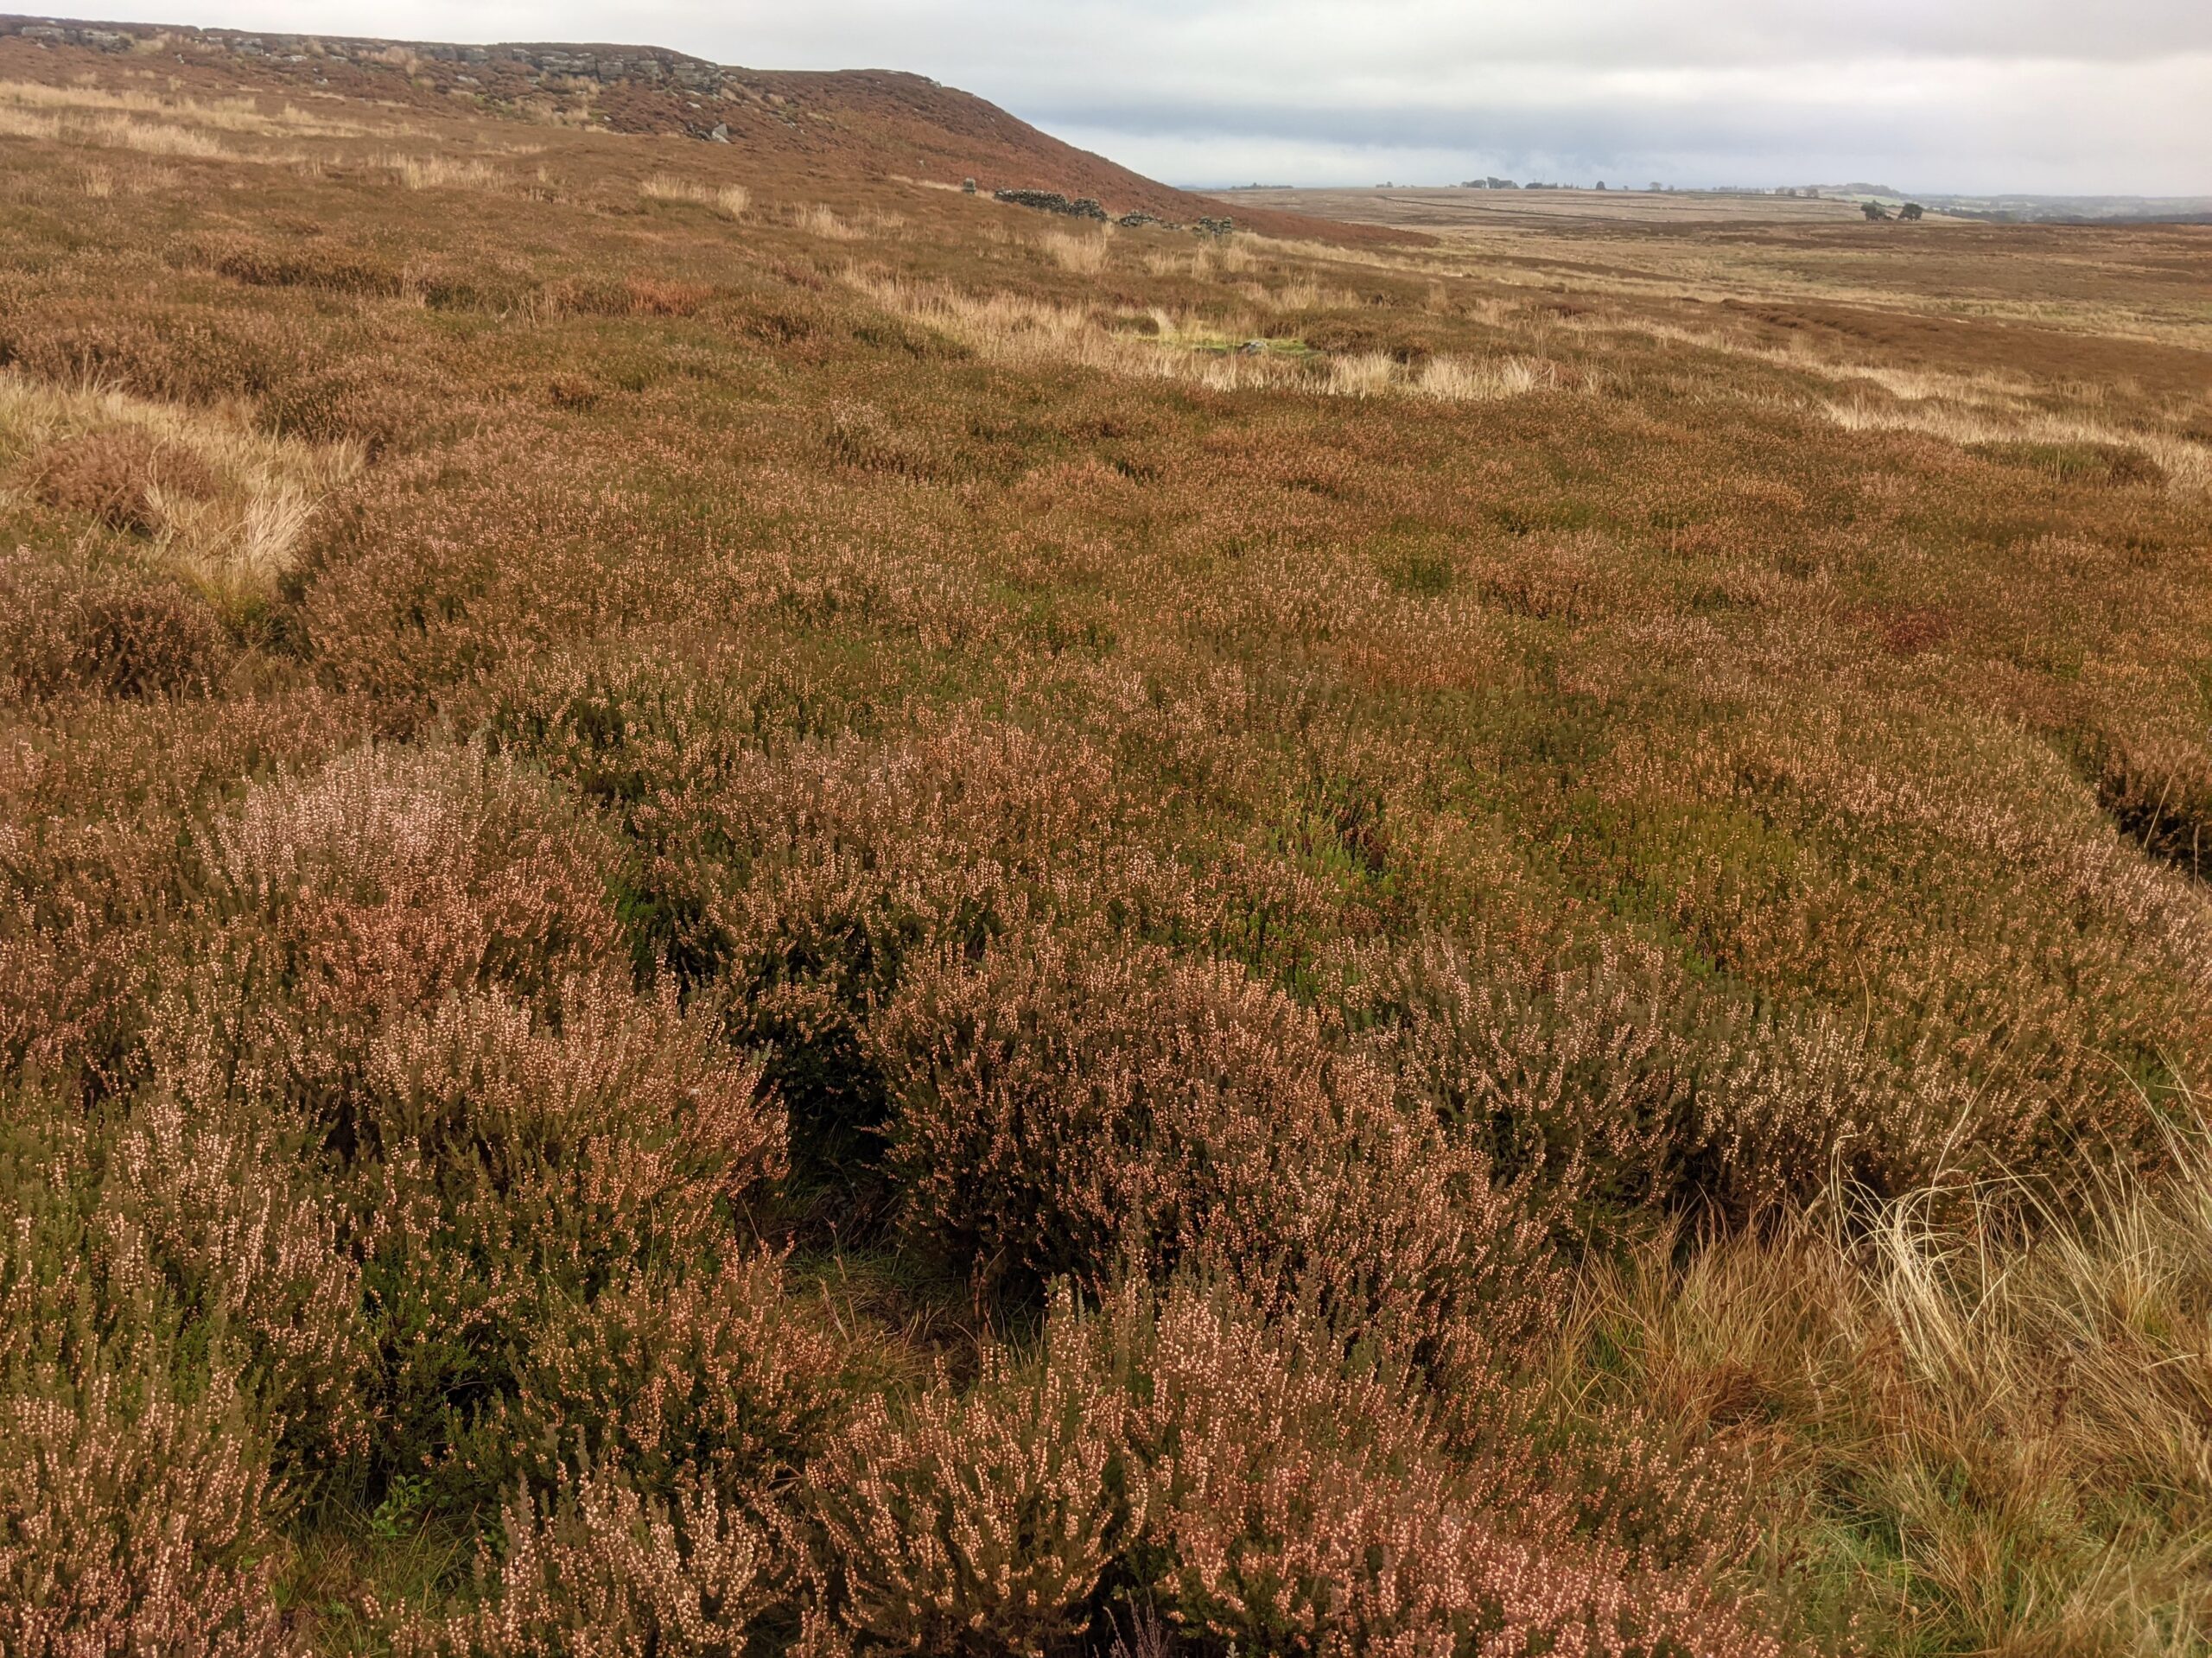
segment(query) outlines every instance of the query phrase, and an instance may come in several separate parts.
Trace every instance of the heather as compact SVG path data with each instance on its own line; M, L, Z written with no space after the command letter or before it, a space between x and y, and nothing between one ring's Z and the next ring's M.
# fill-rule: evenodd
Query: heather
M313 94L283 65L37 46L0 48L0 1616L7 1652L1155 1655L2196 1652L2212 1623L2208 1173L2196 1089L2212 1056L2211 316L2203 231L1843 223L1487 227L1402 243L1082 226L925 178L457 98L396 60L372 96Z

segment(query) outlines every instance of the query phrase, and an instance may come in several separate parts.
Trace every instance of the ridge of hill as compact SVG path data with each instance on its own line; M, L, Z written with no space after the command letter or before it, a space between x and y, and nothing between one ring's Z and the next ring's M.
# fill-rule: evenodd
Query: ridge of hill
M0 37L150 57L168 54L181 64L315 90L450 111L457 100L496 114L625 133L679 136L725 143L834 177L900 174L933 183L1043 190L1097 200L1116 214L1138 211L1178 222L1219 213L1211 199L1166 185L1057 138L981 98L917 74L887 70L763 71L715 63L663 48L599 43L454 43L0 16ZM1239 213L1239 225L1267 233L1346 243L1425 240L1416 233L1272 210Z

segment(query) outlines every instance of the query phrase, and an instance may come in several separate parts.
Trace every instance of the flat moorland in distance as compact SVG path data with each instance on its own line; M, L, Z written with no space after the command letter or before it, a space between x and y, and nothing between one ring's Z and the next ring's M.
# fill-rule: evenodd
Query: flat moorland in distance
M1780 197L1744 192L1558 188L1505 189L1380 186L1369 187L1245 187L1218 193L1215 197L1226 209L1293 212L1349 223L1431 232L1504 225L1601 224L1609 226L1762 224L1766 226L1833 224L1864 219L1856 200L1815 197Z
M1228 235L1082 223L990 200L989 186L1145 191L904 79L788 88L600 47L479 60L456 50L15 22L0 46L0 1637L10 1653L2188 1654L2212 1622L2212 1195L2196 1096L2212 1039L2212 231L1826 221L1482 223L1412 238L1288 217Z

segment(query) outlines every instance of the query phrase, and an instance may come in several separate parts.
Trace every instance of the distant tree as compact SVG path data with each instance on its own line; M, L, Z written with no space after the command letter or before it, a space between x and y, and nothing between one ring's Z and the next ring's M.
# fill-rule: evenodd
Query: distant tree
M1900 217L1907 220L1919 220L1923 217L1924 210L1921 204L1915 202L1906 202L1900 210Z
M1601 180L1597 181L1594 187L1599 191L1606 190L1607 187L1604 181Z
M1891 216L1887 210L1878 202L1868 201L1862 203L1862 211L1866 219L1871 221L1878 220L1887 220Z

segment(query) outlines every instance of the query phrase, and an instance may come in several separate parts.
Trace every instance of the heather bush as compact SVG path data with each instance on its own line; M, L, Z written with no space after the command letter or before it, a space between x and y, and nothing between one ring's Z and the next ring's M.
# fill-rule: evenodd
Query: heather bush
M258 287L306 287L334 292L391 297L403 291L402 274L389 263L365 251L301 245L283 246L257 237L234 236L190 241L170 255L180 266L209 270L236 281Z
M948 1252L984 1282L1029 1286L1063 1272L1096 1286L1126 1268L1156 1274L1188 1262L1221 1273L1264 1306L1302 1305L1401 1350L1436 1353L1480 1325L1488 1338L1510 1344L1549 1275L1540 1232L1494 1186L1487 1158L1399 1106L1388 1076L1367 1053L1331 1048L1314 1015L1227 964L1179 961L1159 950L1068 943L1057 937L986 950L978 962L942 956L912 975L873 1032L896 1103L891 1165L908 1235Z
M99 1282L118 1306L152 1293L197 1342L220 1344L253 1394L263 1430L276 1442L278 1464L298 1487L367 1449L371 1426L364 1386L371 1354L370 1329L363 1313L361 1268L321 1184L314 1128L236 1072L233 1056L211 1029L215 1011L171 997L157 1007L153 1080L107 1134L99 1152L87 1235Z
M459 996L390 1024L373 1039L351 1128L354 1151L340 1189L354 1211L380 1362L375 1382L389 1466L432 1469L454 1490L475 1490L550 1454L575 1410L603 1401L626 1416L594 1427L636 1433L663 1457L690 1423L657 1421L652 1376L592 1380L594 1337L620 1343L626 1299L658 1293L679 1262L710 1273L718 1255L736 1253L737 1212L758 1184L781 1170L783 1120L761 1095L760 1066L732 1056L668 999L642 1002L623 983L565 987L556 1026L503 995ZM715 1411L782 1407L771 1364L764 1401L740 1394L702 1406L710 1429ZM687 1331L676 1321L655 1333L682 1353ZM723 1341L709 1311L701 1341ZM672 1286L671 1314L681 1321L684 1295ZM727 1452L762 1455L740 1438Z
M1967 1152L2009 1149L2001 1099L1974 1102L1972 1089L1921 1055L1901 1062L1881 1045L1889 1032L1812 1007L1762 1008L1739 988L1690 978L1661 952L1628 942L1564 952L1547 944L1526 953L1483 940L1468 949L1433 940L1409 955L1380 960L1358 989L1357 1018L1380 1023L1409 1089L1483 1150L1498 1179L1565 1238L1618 1237L1656 1217L1688 1209L1740 1223L1808 1200L1838 1178L1891 1191L1926 1179L1947 1128Z
M1347 1365L1333 1335L1296 1322L1268 1327L1230 1297L1183 1290L1151 1308L1124 1303L1141 1331L1128 1364L1138 1390L1129 1426L1134 1457L1145 1471L1151 1560L1174 1622L1243 1650L1326 1653L1777 1652L1770 1640L1728 1615L1719 1574L1736 1560L1668 1560L1622 1543L1613 1515L1573 1502L1575 1467L1514 1445L1503 1463L1463 1464L1453 1458L1417 1382L1388 1370ZM1675 1490L1675 1520L1694 1532L1719 1528L1740 1551L1753 1537L1695 1486Z
M0 668L13 695L27 700L85 692L124 697L207 694L214 689L236 653L221 622L205 601L164 577L120 569L95 575L39 566L22 557L0 565Z
M755 1650L754 1634L778 1604L783 1547L778 1534L707 1482L685 1477L672 1497L643 1496L609 1466L587 1464L573 1477L565 1471L542 1502L522 1490L502 1510L502 1550L479 1560L475 1587L480 1605L442 1617L404 1610L393 1627L394 1650L414 1658L521 1654L581 1658L649 1652L677 1658L737 1658Z
M291 359L280 329L266 316L168 308L123 315L100 299L12 295L0 308L0 362L14 365L42 380L62 384L112 384L143 397L193 403L212 403L261 392Z
M1019 1368L995 1350L986 1354L982 1375L969 1388L942 1381L900 1406L872 1400L807 1476L811 1512L823 1535L830 1610L862 1651L1014 1655L1065 1650L1090 1621L1091 1598L1117 1553L1131 1545L1144 1527L1148 1491L1123 1448L1123 1401L1090 1358L1094 1336L1064 1302L1039 1359Z
M122 429L86 434L53 444L34 460L31 488L41 501L60 511L93 518L112 528L150 535L162 526L164 498L204 499L214 492L218 482L204 460L190 449L138 430Z
M890 998L909 959L939 948L970 952L1029 912L1060 903L1116 850L1103 756L1076 744L1054 753L1022 731L952 720L899 744L845 743L752 765L720 794L702 827L730 851L731 876L716 882L702 907L727 957L733 1039L772 1049L770 1076L816 1152L837 1161L868 1161L890 1105L880 1056L866 1035L872 1011Z
M711 1479L719 1491L744 1491L787 1478L815 1456L861 1391L868 1367L814 1305L787 1292L782 1259L760 1253L728 1260L717 1267L683 1264L625 1271L593 1293L550 1297L534 1319L531 1343L517 1357L514 1392L488 1403L485 1440L505 1443L535 1479L548 1480L579 1446L618 1465L643 1490L665 1495L687 1468Z
M171 1251L137 1224L130 1187L162 1178L126 1166L137 1147L122 1147L123 1169L105 1170L105 1135L65 1121L36 1094L6 1097L8 1131L0 1148L0 1642L10 1651L59 1655L91 1649L257 1654L292 1652L272 1599L286 1492L271 1474L271 1440L257 1410L257 1388L241 1378L219 1309L208 1316L191 1303L206 1251ZM251 1214L251 1196L230 1206ZM218 1263L206 1279L228 1277Z
M418 439L433 406L421 392L387 372L372 373L349 365L306 370L278 378L258 403L258 416L264 429L274 434L318 444L353 443L373 459L409 439Z
M2202 743L2170 738L2163 741L2114 745L2104 760L2097 786L2100 803L2122 832L2140 843L2149 852L2200 880L2212 873L2212 759Z
M87 1097L126 1093L143 1077L146 999L159 942L171 936L186 880L173 831L119 816L90 823L31 814L9 824L0 847L0 1062L8 1075L41 1078Z
M177 1374L151 1353L135 1359L95 1347L71 1353L67 1363L8 1371L0 1413L0 1644L11 1653L49 1658L86 1652L159 1652L189 1658L260 1658L303 1650L288 1631L272 1592L281 1562L279 1493L269 1477L267 1447L232 1380L221 1371ZM0 1280L15 1278L18 1262L0 1263Z
M620 937L606 898L609 850L542 785L513 765L473 750L363 748L340 756L310 776L275 778L257 785L204 833L202 854L219 905L270 953L265 967L308 1013L369 1015L385 1005L423 1007L448 991L506 987L524 995L543 994L563 976L598 966Z

